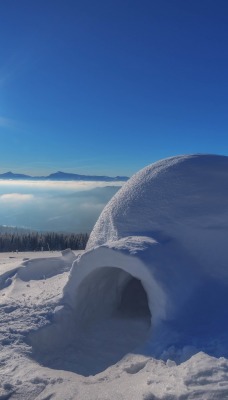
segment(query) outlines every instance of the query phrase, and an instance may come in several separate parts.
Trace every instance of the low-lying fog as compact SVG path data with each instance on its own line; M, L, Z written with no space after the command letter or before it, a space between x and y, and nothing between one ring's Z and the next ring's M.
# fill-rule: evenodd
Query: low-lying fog
M0 181L0 225L23 227L36 230L64 231L73 232L90 232L100 213L109 200L119 189L123 182L108 183L106 182L90 182L82 181L78 182L70 181L65 182L43 181L12 181Z

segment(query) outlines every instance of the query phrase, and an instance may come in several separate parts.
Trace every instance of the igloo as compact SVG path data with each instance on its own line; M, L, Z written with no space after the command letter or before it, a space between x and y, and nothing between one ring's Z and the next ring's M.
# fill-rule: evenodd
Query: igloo
M85 253L74 263L69 281L65 290L65 300L75 311L76 318L84 321L107 316L114 312L119 306L124 289L130 280L134 278L141 282L146 294L151 315L151 335L155 337L162 323L166 322L178 328L178 335L191 331L207 329L212 331L224 327L227 315L226 306L227 300L228 264L228 157L215 155L200 155L196 154L169 158L155 163L136 173L111 200L101 214L91 234ZM199 326L202 318L205 326Z
M124 351L138 351L145 352L157 357L170 357L170 353L167 349L192 347L210 352L216 355L227 355L228 299L228 157L215 155L200 155L196 154L169 158L155 163L136 173L117 193L105 207L93 229L85 251L73 264L68 282L64 290L63 309L59 323L66 326L65 332L71 339L76 337L77 326L83 332L90 329L92 339L98 330L103 342L106 335L126 337L125 343L131 343ZM121 322L119 332L113 320ZM117 347L123 345L118 342L113 351L118 353ZM123 356L125 352L120 352L118 356Z

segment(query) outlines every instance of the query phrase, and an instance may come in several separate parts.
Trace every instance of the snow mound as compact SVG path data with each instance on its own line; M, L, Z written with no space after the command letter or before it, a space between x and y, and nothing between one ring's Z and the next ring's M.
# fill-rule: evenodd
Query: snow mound
M49 278L67 271L71 268L73 261L75 261L77 257L75 255L70 249L66 249L61 252L63 256L57 257L31 258L31 259L27 257L22 260L21 264L16 267L12 263L12 268L7 268L6 272L0 273L0 290L12 284L13 279L19 279L26 282L32 280L40 280ZM32 257L34 255L31 253Z

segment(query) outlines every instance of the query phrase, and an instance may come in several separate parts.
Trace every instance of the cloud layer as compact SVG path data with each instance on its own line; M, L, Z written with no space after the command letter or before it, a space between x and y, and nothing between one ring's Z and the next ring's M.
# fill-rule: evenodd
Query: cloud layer
M115 185L109 186L104 182L41 182L37 181L33 182L29 181L0 181L0 225L23 227L35 230L75 232L90 232L92 229L101 211L114 194L119 190L120 186Z
M8 193L0 195L0 201L3 202L13 202L17 203L18 202L23 202L32 201L30 200L34 199L34 195L32 194L13 193L12 193Z
M0 192L4 188L10 187L11 188L19 188L23 191L28 188L32 188L33 192L35 190L55 191L53 190L60 191L82 191L91 189L99 187L106 187L109 183L101 181L49 181L17 180L12 180L0 180ZM112 186L122 186L123 182L121 181L110 182Z

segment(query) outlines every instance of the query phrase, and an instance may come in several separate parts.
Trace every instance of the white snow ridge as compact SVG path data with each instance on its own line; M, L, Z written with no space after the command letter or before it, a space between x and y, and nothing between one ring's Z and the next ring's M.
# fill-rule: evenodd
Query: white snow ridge
M7 399L125 400L228 399L228 342L227 338L228 318L228 157L211 155L193 155L169 158L148 166L130 179L105 207L92 232L85 252L77 256L69 250L57 257L30 260L20 263L15 261L2 266L0 278L1 316L1 353L0 372L2 376L2 389L0 400Z

